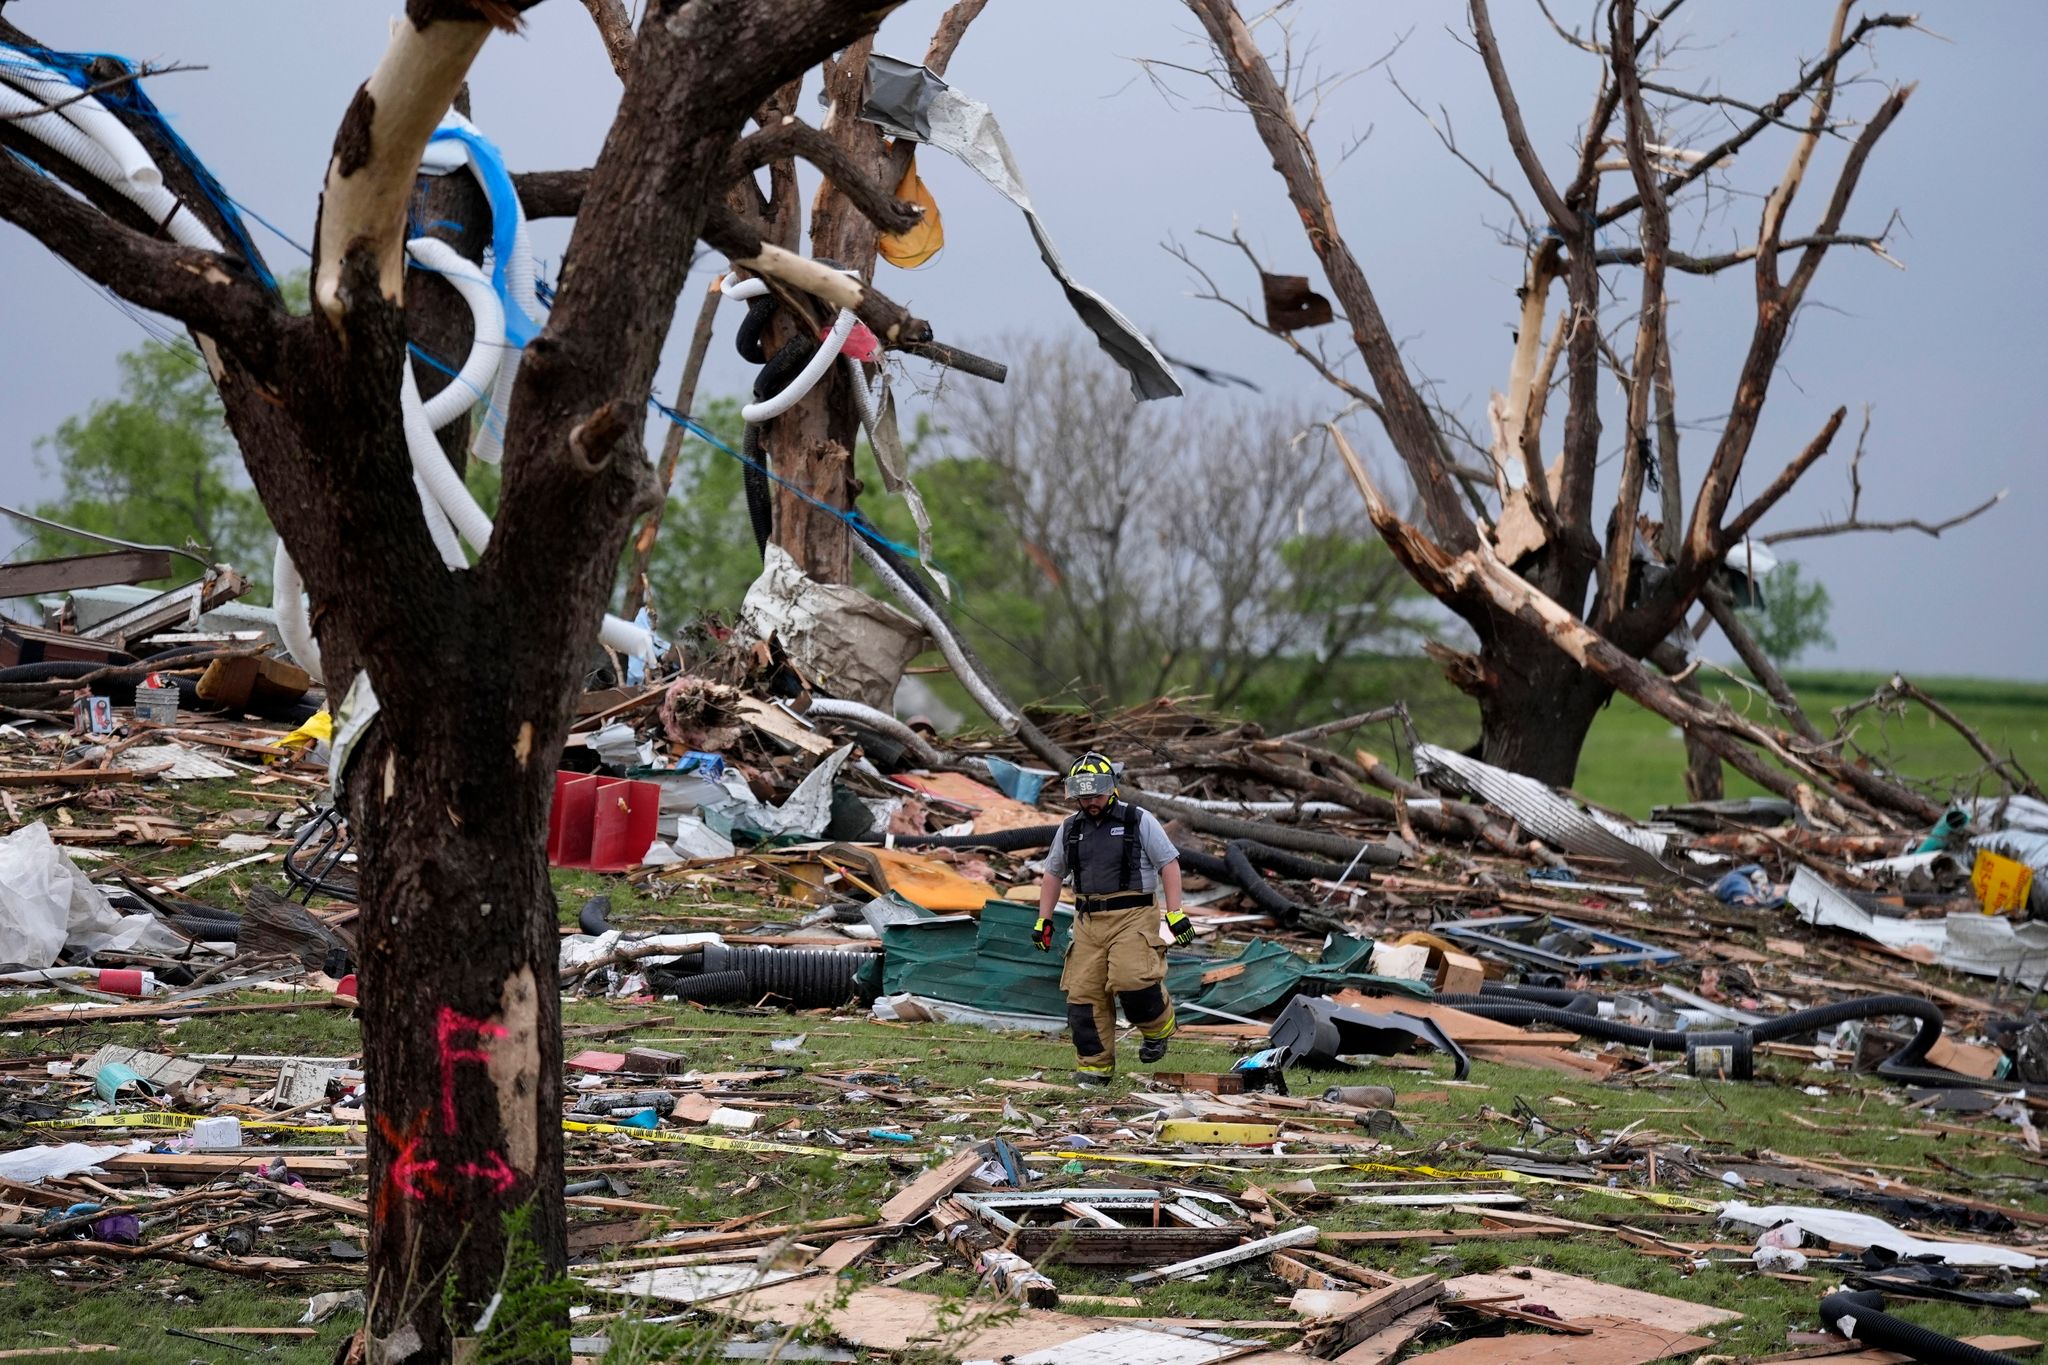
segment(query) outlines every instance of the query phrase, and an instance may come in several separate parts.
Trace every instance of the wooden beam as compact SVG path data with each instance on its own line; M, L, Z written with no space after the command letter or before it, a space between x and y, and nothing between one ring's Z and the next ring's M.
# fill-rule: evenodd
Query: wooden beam
M75 556L0 565L0 598L27 597L39 594L110 585L137 583L171 576L170 554L165 550L131 549L107 553Z

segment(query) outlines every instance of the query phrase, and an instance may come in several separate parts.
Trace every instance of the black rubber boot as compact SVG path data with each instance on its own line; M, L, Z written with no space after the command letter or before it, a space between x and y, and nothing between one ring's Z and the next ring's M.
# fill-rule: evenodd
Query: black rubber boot
M1165 1058L1168 1052L1169 1040L1166 1036L1155 1039L1147 1039L1142 1042L1139 1052L1139 1061L1144 1064L1153 1064Z
M1113 1070L1082 1068L1073 1072L1073 1080L1076 1085L1087 1088L1106 1088L1112 1084L1114 1077Z

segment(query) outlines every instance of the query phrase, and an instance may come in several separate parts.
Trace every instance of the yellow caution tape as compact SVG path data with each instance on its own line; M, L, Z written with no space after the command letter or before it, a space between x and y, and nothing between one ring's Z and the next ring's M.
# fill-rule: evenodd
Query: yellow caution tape
M169 1111L147 1111L138 1113L95 1114L29 1122L25 1126L33 1128L125 1128L183 1130L192 1127L201 1116ZM243 1119L239 1123L243 1131L322 1134L363 1133L365 1125L311 1125Z
M828 1157L843 1163L886 1159L883 1153L853 1153L832 1149L708 1135L643 1129L626 1125L582 1122L564 1119L563 1131L579 1133L620 1134L650 1141L689 1145L717 1150L786 1155ZM177 1130L190 1128L199 1116L172 1112L145 1112L141 1113L84 1115L52 1120L34 1121L25 1126L43 1128L151 1128ZM242 1120L244 1131L315 1134L363 1133L363 1125L308 1125Z
M625 1125L581 1122L565 1119L564 1131L580 1133L619 1134L650 1141L688 1145L722 1151L740 1151L783 1155L828 1157L841 1162L857 1162L887 1159L884 1153L854 1153L831 1149L789 1144L780 1144L758 1140L644 1129Z

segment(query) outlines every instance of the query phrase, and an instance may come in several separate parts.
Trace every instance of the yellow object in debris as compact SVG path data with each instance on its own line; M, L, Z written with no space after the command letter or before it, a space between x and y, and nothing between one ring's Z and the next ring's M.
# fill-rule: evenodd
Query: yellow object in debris
M1280 1132L1279 1125L1203 1121L1197 1120L1168 1120L1161 1125L1159 1136L1161 1142L1238 1145L1267 1145L1277 1140Z
M886 261L900 268L909 269L923 265L944 246L944 231L940 213L935 200L918 175L914 153L895 192L897 198L919 205L924 210L922 220L903 233L880 235L877 249Z
M2011 913L2024 910L2028 903L2033 871L2028 865L1987 850L1978 850L1970 882L1985 914Z
M875 891L892 891L903 898L934 912L979 912L983 904L999 895L991 884L963 876L951 866L935 858L901 850L868 846L834 845L823 851L825 856L866 869L865 882L880 881Z
M298 727L280 738L277 743L280 748L303 745L310 749L315 743L332 743L332 714L324 708L316 712Z

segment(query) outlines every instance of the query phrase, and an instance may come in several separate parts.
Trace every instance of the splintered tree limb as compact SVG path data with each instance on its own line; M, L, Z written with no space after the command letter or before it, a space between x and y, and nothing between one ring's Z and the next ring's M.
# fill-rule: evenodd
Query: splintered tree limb
M1777 706L1803 737L1815 743L1825 742L1782 675L1739 615L1727 591L1717 582L1708 585L1701 594L1704 606L1745 665Z
M1340 303L1384 408L1380 419L1414 483L1434 535L1453 550L1469 549L1479 539L1478 529L1464 505L1439 435L1366 277L1341 232L1310 143L1297 122L1290 102L1232 0L1186 0L1226 68L1233 88L1244 103L1300 217L1309 240Z
M379 292L393 306L403 298L405 214L426 142L460 90L471 64L494 27L516 27L516 13L538 0L492 0L486 6L411 0L406 18L393 24L390 43L372 76L358 90L339 126L325 180L315 244L314 298L318 311L338 326L350 302L343 297L344 257L358 253L374 261Z
M794 286L834 307L850 309L887 346L894 348L931 341L931 326L885 296L847 274L763 240L760 229L721 205L713 207L704 225L703 240L729 257L734 265Z
M254 359L266 351L287 319L283 311L241 263L224 256L145 236L120 224L12 156L0 152L0 217L17 225L86 276L137 305L173 318L207 335L234 338L244 354Z
M1450 578L1464 588L1484 594L1497 608L1541 629L1560 648L1609 685L1673 723L1686 728L1702 727L1724 759L1768 788L1785 792L1786 776L1763 761L1751 746L1788 768L1829 789L1846 788L1856 794L1835 790L1836 799L1883 820L1931 823L1941 815L1939 806L1797 737L1750 722L1723 705L1693 703L1522 578L1482 545L1476 553L1459 556L1446 567Z

